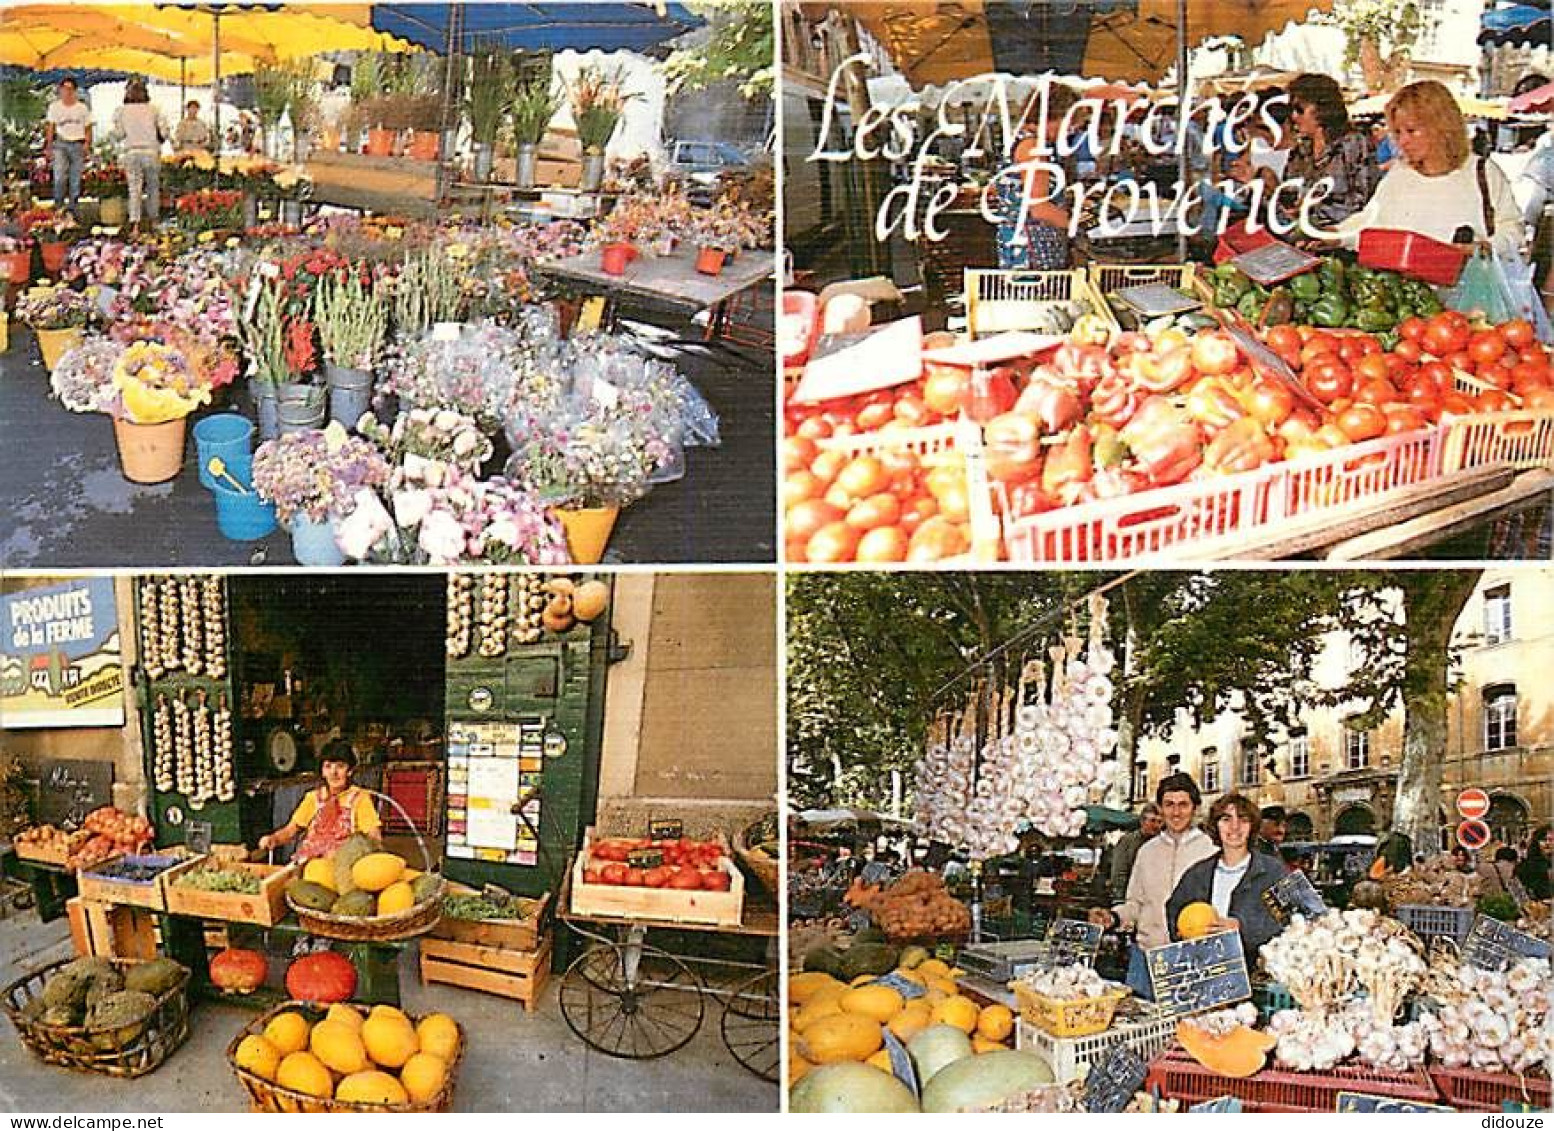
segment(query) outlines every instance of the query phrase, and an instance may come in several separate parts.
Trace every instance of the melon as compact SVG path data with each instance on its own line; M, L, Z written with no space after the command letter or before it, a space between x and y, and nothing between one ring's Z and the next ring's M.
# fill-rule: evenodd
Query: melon
M310 1028L308 1021L300 1014L293 1011L286 1011L269 1020L262 1034L283 1056L301 1051L307 1047Z
M947 1024L959 1029L968 1035L976 1029L979 1021L980 1011L972 1000L958 993L935 1005L933 1012L933 1020L935 1024Z
M389 1074L374 1070L367 1070L350 1075L342 1079L334 1094L335 1099L346 1102L400 1106L407 1103L409 1098L399 1081Z
M859 1014L837 1013L814 1022L803 1030L803 1052L807 1059L818 1064L827 1064L842 1060L861 1061L876 1052L883 1044L882 1028L878 1022Z
M414 1029L402 1014L395 1016L391 1014L374 1011L362 1025L361 1037L368 1055L375 1064L385 1068L400 1069L419 1049L419 1041Z
M903 949L898 960L901 970L914 970L924 963L930 960L931 954L927 949L921 946L913 945Z
M840 994L845 988L843 984L827 973L816 971L793 974L788 981L788 997L790 1002L801 1007L826 992Z
M424 1017L416 1026L420 1050L437 1056L446 1063L452 1062L459 1048L460 1036L457 1023L446 1014L436 1013Z
M1054 1082L1053 1072L1043 1060L1029 1053L1005 1050L975 1055L952 1063L933 1076L923 1087L921 1109L927 1113L947 1113L983 1111L1014 1095Z
M410 883L401 880L387 886L377 897L376 912L379 917L395 915L411 909L415 904L415 897Z
M846 990L840 997L839 1004L844 1012L863 1015L881 1024L885 1024L903 1008L904 1000L900 993L889 986L873 983Z
M973 1034L971 1038L974 1053L979 1054L1006 1050L1008 1046L1001 1041L985 1037L979 1034Z
M274 1081L281 1059L281 1054L271 1042L260 1034L250 1034L242 1039L234 1054L234 1060L237 1066L268 1081Z
M1203 1066L1225 1077L1240 1078L1251 1076L1263 1068L1267 1054L1277 1043L1277 1038L1241 1025L1221 1036L1217 1036L1184 1020L1178 1023L1176 1032L1177 1038L1187 1052Z
M355 862L351 869L351 876L354 886L364 891L380 893L401 880L406 862L400 857L388 852L374 852L363 857Z
M411 1100L421 1104L432 1103L442 1089L447 1077L447 1065L442 1058L427 1052L419 1052L411 1057L401 1070L400 1081Z
M326 1098L334 1094L333 1081L327 1068L310 1052L299 1051L287 1054L278 1066L275 1082L281 1087L315 1097Z
M330 1005L326 1015L327 1020L337 1021L346 1024L354 1031L359 1032L364 1020L363 1015L353 1006L339 1001Z
M990 1004L982 1009L978 1017L976 1028L976 1034L989 1040L1001 1042L1007 1039L1013 1030L1014 1020L1012 1011L1006 1006L999 1004Z
M332 862L326 857L316 857L307 861L303 870L302 879L336 892L334 869Z
M363 833L355 833L337 848L329 857L333 868L335 880L334 888L337 893L343 894L357 886L353 879L353 869L356 862L369 855L380 851L380 846L377 841Z
M914 1113L920 1110L910 1090L891 1074L862 1063L838 1063L816 1067L806 1072L790 1091L789 1111L800 1114L835 1113Z
M1190 939L1201 937L1212 932L1219 917L1212 905L1200 901L1185 905L1178 914L1176 921L1176 927L1179 938Z
M966 1032L956 1027L944 1024L933 1024L916 1034L909 1042L907 1047L916 1068L920 1084L925 1084L947 1066L975 1054Z
M345 1022L326 1019L314 1026L309 1038L309 1050L330 1070L341 1075L349 1075L368 1069L366 1050L357 1030Z
M793 1028L802 1033L812 1025L824 1018L843 1013L840 1002L842 994L834 993L813 999L799 1009L792 1020Z
M896 1038L905 1043L932 1024L932 1005L924 997L907 1002L897 1014L889 1020L887 1027Z

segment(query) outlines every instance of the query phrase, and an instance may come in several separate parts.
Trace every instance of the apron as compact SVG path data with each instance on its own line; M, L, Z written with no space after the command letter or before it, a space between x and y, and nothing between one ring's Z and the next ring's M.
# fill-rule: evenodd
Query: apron
M1068 267L1068 243L1066 233L1028 216L1024 225L1025 241L1022 245L1014 243L1020 230L1019 220L1025 181L1019 176L1002 176L997 183L997 196L1000 221L996 231L1000 270L1062 270Z
M337 798L328 797L328 786L320 787L318 795L318 809L309 825L303 841L292 856L294 861L303 862L330 854L348 839L355 831L354 807L359 795L359 788L352 786Z

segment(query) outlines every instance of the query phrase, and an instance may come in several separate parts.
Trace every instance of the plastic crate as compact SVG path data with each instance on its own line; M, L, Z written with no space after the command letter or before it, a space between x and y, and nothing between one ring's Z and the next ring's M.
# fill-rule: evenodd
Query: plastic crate
M1055 999L1034 991L1020 981L1011 984L1019 1004L1021 1020L1058 1038L1076 1038L1102 1034L1109 1029L1118 1005L1132 992L1124 986L1096 997L1067 1000Z
M1462 908L1426 905L1401 905L1394 909L1394 917L1427 944L1437 937L1447 937L1458 943L1464 941L1471 929L1475 914L1473 908Z
M1356 1092L1393 1099L1432 1104L1437 1103L1437 1089L1422 1066L1402 1072L1389 1072L1356 1065L1340 1065L1320 1073L1305 1073L1265 1069L1247 1078L1229 1078L1203 1066L1180 1048L1172 1048L1151 1063L1144 1090L1158 1089L1163 1096L1192 1104L1227 1095L1240 1099L1246 1112L1334 1113L1339 1092Z
M1075 301L1084 303L1114 327L1115 319L1104 301L1092 289L1083 269L1051 271L966 269L964 275L968 335L973 339L1010 331L1035 329L1034 312L1049 303Z
M1276 981L1253 985L1253 1001L1264 1020L1275 1013L1296 1008L1295 1000L1286 987Z
M1451 418L1443 422L1442 468L1445 473L1505 463L1521 471L1544 467L1554 468L1554 412L1546 410L1517 410L1505 412Z
M1504 1101L1523 1103L1547 1111L1551 1106L1551 1082L1548 1076L1519 1076L1508 1073L1493 1073L1464 1068L1451 1069L1436 1065L1429 1068L1428 1073L1439 1092L1442 1102L1461 1111L1500 1112Z
M1008 558L1018 562L1100 562L1204 555L1209 551L1232 554L1248 535L1274 536L1282 524L1388 497L1392 493L1439 476L1441 472L1441 431L1431 428L1356 444L1299 461L1272 464L1252 471L1181 484L1114 499L1017 517L1009 513L1006 493L999 492Z
M1157 1015L1134 1021L1118 1021L1105 1031L1087 1036L1066 1038L1053 1036L1022 1018L1017 1022L1016 1048L1043 1058L1052 1070L1056 1083L1065 1083L1078 1078L1084 1068L1098 1060L1116 1044L1125 1044L1146 1061L1152 1060L1170 1046L1175 1036L1176 1018Z
M1368 228L1361 233L1358 245L1358 261L1363 266L1393 271L1437 286L1450 287L1456 283L1469 254L1468 250L1406 230Z
M1196 276L1196 264L1143 265L1103 264L1093 263L1089 266L1090 280L1095 290L1104 300L1117 291L1131 287L1160 283L1193 294L1193 282Z

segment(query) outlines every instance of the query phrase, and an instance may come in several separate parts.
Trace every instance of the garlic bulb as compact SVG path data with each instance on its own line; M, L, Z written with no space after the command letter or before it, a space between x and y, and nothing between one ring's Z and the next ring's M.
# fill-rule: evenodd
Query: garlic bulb
M1114 988L1091 967L1078 964L1043 969L1030 970L1016 980L1034 992L1050 998L1064 1001L1100 997L1110 992Z
M1323 1071L1334 1066L1355 1051L1355 1041L1347 1025L1333 1023L1330 1017L1297 1010L1285 1010L1276 1013L1269 1019L1268 1032L1276 1038L1275 1058L1278 1065L1298 1071Z
M471 646L472 624L472 594L476 579L467 574L450 572L447 579L446 596L447 622L446 626L445 651L449 658L458 659L468 655Z
M477 654L483 658L497 658L505 654L507 646L508 614L508 589L507 580L502 574L488 573L481 576L477 616L478 642L476 646Z
M176 578L169 576L160 578L158 598L159 622L158 641L160 666L167 672L177 671L181 668L182 655L179 645L179 619L180 605L179 586Z
M1240 1027L1255 1027L1258 1020L1258 1009L1252 1002L1242 1002L1235 1006L1196 1015L1191 1018L1192 1026L1215 1036L1223 1036Z
M1523 959L1506 971L1488 971L1464 965L1457 968L1458 995L1441 1003L1439 1010L1425 1013L1419 1022L1428 1035L1430 1051L1447 1068L1469 1067L1484 1071L1506 1071L1522 1074L1554 1059L1554 1032L1550 1019L1551 965L1547 959Z
M544 634L543 613L548 600L544 591L545 579L543 575L531 573L516 573L511 576L510 591L511 614L513 623L513 638L516 644L531 644L540 641Z
M1283 984L1306 1012L1321 1015L1333 1011L1359 988L1366 990L1376 1022L1391 1023L1407 996L1420 986L1427 971L1417 939L1400 924L1369 909L1354 909L1342 912L1332 911L1313 921L1296 914L1288 928L1262 947L1259 958L1271 978Z
M200 587L198 578L192 575L185 575L177 581L179 615L181 630L181 659L184 670L193 675L204 674L203 622L200 609Z
M222 680L227 673L224 582L219 576L211 575L200 580L201 595L200 599L201 613L203 619L204 665L206 673L213 679Z
M158 694L153 709L153 739L152 760L154 785L160 792L172 792L175 788L175 754L171 708L166 697Z

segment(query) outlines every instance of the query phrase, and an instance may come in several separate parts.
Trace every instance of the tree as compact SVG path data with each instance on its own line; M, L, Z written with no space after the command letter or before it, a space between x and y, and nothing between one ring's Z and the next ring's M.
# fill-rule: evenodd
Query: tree
M667 58L663 68L671 92L703 89L722 80L738 80L740 94L747 99L770 95L774 85L774 36L771 5L763 0L686 0L689 9L709 22L709 38L693 47L678 49Z
M1391 89L1401 84L1411 48L1434 24L1437 17L1414 0L1337 0L1330 11L1313 21L1339 27L1345 35L1345 64L1346 68L1360 67L1368 88L1375 90Z

